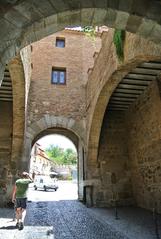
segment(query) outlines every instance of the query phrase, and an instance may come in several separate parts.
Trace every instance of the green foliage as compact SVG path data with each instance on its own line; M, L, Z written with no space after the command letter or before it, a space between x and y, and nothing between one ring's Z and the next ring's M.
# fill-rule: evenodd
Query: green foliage
M73 149L69 148L65 150L57 146L51 145L50 144L49 148L46 149L46 152L49 158L53 160L53 161L59 163L57 164L71 165L75 165L77 162L77 155L75 151Z
M125 31L123 30L118 30L116 29L114 33L113 40L114 43L116 48L116 53L118 57L119 60L122 61L123 61L124 57L124 45L125 35Z
M95 27L91 26L85 26L83 27L82 28L82 32L84 32L85 33L87 37L91 38L91 40L95 40L96 34L96 32Z

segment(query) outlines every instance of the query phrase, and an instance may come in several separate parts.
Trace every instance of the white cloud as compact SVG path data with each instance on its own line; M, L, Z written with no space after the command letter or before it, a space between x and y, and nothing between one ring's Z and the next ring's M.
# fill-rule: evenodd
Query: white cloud
M72 142L72 141L67 138L67 137L55 134L51 135L48 135L43 137L36 142L39 143L42 147L44 149L48 148L51 145L58 146L65 149L70 148L72 148L75 152L76 150L75 146Z

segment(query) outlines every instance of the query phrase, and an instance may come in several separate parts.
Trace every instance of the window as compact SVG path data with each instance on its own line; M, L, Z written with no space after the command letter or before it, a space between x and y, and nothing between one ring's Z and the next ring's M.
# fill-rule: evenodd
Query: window
M66 69L64 68L53 68L52 71L52 78L51 80L52 84L66 84Z
M56 47L63 48L65 47L65 38L58 38L60 37L56 38Z

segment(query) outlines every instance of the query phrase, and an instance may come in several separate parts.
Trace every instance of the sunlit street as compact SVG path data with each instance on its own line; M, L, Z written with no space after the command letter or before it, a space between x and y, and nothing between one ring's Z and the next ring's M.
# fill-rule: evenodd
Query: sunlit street
M33 186L33 183L30 187L28 193L28 200L31 201L51 201L68 200L76 200L78 197L77 188L77 184L76 182L66 181L59 181L57 182L58 186L58 189L55 193L55 191L50 189L51 190L46 191L42 190L35 190Z

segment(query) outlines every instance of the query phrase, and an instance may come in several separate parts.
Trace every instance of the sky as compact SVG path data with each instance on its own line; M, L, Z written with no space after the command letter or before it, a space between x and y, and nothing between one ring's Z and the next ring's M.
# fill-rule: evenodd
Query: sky
M68 148L72 148L75 152L76 150L76 149L74 145L71 140L70 141L67 137L55 134L51 135L48 135L43 137L36 142L39 143L42 147L44 149L48 148L50 145L59 146L61 148L67 149Z

